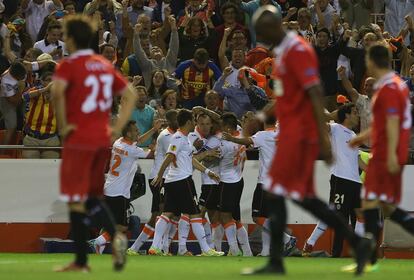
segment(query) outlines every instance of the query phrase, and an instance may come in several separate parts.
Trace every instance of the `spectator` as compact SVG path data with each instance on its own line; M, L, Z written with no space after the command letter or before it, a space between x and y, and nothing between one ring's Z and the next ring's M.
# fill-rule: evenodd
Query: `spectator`
M60 141L57 134L56 119L55 114L50 101L50 91L53 72L43 72L40 78L41 82L39 85L23 93L22 97L26 105L27 110L25 116L24 134L23 145L27 147L60 147ZM59 158L59 152L51 150L24 150L22 154L24 158L46 158L50 159Z
M3 116L6 130L6 134L2 144L9 144L16 131L17 123L16 107L21 104L21 98L25 85L25 80L27 72L25 66L20 62L13 62L9 68L6 72L2 74L1 78L0 89L0 112Z
M181 104L184 108L189 109L196 106L204 106L204 96L207 91L211 89L214 84L214 81L218 80L221 75L221 72L217 65L210 61L208 52L204 49L197 49L193 59L180 63L175 72L175 77L180 80L182 85L180 97Z
M139 35L142 29L142 25L138 23L135 27L134 42L134 49L137 60L141 69L145 84L148 88L152 84L151 77L153 71L157 69L166 69L169 73L174 72L177 61L178 50L179 46L178 35L175 19L172 15L168 19L171 29L171 35L169 47L166 57L160 48L156 46L152 46L150 50L150 57L149 59L143 50L140 46L140 37Z
M142 86L137 86L136 88L138 99L136 104L136 108L133 112L130 119L136 121L136 124L140 132L140 134L144 134L150 130L153 126L155 110L150 106L146 104L148 101L148 96L147 89ZM151 144L152 140L148 138L148 140L140 144L141 147L146 147Z
M312 15L312 24L313 26L317 26L317 30L318 29L325 27L329 28L332 24L333 17L336 12L332 5L329 2L329 0L316 0L310 7L310 8Z
M195 16L200 18L206 23L208 22L214 10L215 6L214 0L189 0L187 5L184 10L180 11L177 17L179 25L181 25L182 21L186 18L190 18Z
M40 41L39 41L34 44L34 48L40 49L43 53L48 53L52 56L54 60L62 59L63 55L67 55L67 53L64 42L59 40L62 34L62 25L58 22L52 22L48 25L46 38Z
M240 82L241 86L240 88L229 85L226 81L227 77L231 74L233 68L229 66L224 69L223 74L220 78L214 85L213 89L224 99L224 110L233 112L240 119L246 111L256 111L253 105L251 104L248 92L246 91L251 91L260 92L256 93L264 97L266 96L263 90L253 84L251 80L248 77L247 70L239 72L238 78Z
M407 23L407 31L409 32L410 40L410 48L409 48L402 42L401 51L398 52L398 57L401 61L401 76L406 77L410 75L410 70L411 66L414 62L414 51L413 53L414 47L414 24L413 20L411 16L406 16L405 19Z
M399 32L402 28L405 23L404 21L404 17L411 14L414 10L414 1L410 0L401 0L397 1L391 0L385 0L385 23L384 30L389 32L390 36L397 37Z
M117 63L116 62L116 47L111 44L106 43L101 45L100 46L100 54L113 64Z
M106 24L110 21L116 21L116 19L115 15L116 15L122 11L122 5L118 2L115 0L92 0L91 2L86 5L83 12L88 15L92 15L96 13L96 12L100 12L103 20Z
M174 110L178 108L177 96L177 92L174 90L168 89L162 94L160 105L156 104L156 112L154 116L154 120L163 119L165 119L165 114L170 110Z
M339 4L341 9L341 13L344 17L345 21L349 23L351 28L355 28L359 29L360 27L365 25L369 25L370 21L370 15L373 9L374 0L339 0Z
M320 74L324 89L325 95L325 107L328 111L333 112L336 108L336 95L338 91L337 72L336 73L337 66L337 62L340 55L340 50L337 44L330 45L330 31L326 28L321 28L316 34L316 43L315 50L318 57L319 63Z
M220 97L218 93L214 90L208 90L206 94L204 100L206 105L206 109L210 110L220 115L223 113L222 108L221 110L219 106L220 104Z
M414 104L414 64L412 64L409 71L409 75L405 76L404 78L408 87L410 91L410 99L412 104Z
M306 39L307 41L311 43L315 43L315 36L313 28L311 22L312 16L311 11L307 8L300 8L297 15L298 26L299 24L299 29L298 33L302 35L302 37Z
M50 13L56 9L63 9L62 1L58 0L49 1L41 0L21 0L21 10L25 13L26 19L26 27L29 34L33 42L35 42L37 38L37 34L38 34L43 23L44 18L46 18Z
M122 0L122 8L123 6L122 12L116 15L116 32L119 39L124 38L123 29L123 25L125 22L123 18L127 18L129 26L134 26L137 22L138 18L142 13L149 17L150 22L152 17L153 9L148 7L144 5L145 0L132 0L130 1L126 0ZM130 6L127 6L129 2Z
M65 1L64 4L64 10L67 15L72 15L76 14L76 6L75 2L71 1Z
M157 25L161 25L169 15L165 15L165 7L169 7L174 15L178 15L179 11L180 11L185 8L185 1L183 0L173 0L175 1L169 0L157 0L157 3L153 10L152 19L153 25L154 23ZM178 3L181 2L183 3Z
M26 21L20 17L13 17L11 22L8 23L6 28L10 37L11 49L18 58L22 57L28 49L29 49L33 46L33 42L26 30L25 25Z
M179 39L180 45L178 57L180 63L181 62L190 59L194 56L195 51L200 48L208 49L210 53L213 53L215 44L217 37L214 28L209 28L214 26L207 27L204 22L200 18L196 17L188 18L188 22L184 21L183 22L179 29Z
M126 76L132 77L138 75L142 75L142 71L138 63L137 56L133 53L126 57L122 65L121 69L122 73ZM150 57L150 39L147 37L140 37L141 45L141 47L147 57Z
M151 79L152 81L151 85L148 89L148 96L150 101L154 100L158 103L160 103L161 97L163 94L168 88L167 86L167 82L168 78L166 73L162 70L155 70L152 75Z

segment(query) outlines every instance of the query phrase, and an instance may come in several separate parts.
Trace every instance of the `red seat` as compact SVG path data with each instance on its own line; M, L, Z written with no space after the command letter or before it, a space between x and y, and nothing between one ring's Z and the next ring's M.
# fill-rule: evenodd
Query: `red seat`
M20 150L0 150L0 158L21 158L22 151ZM23 135L21 131L17 131L16 133L9 144L10 145L18 145L22 144ZM6 130L0 130L0 143L2 143L6 133Z

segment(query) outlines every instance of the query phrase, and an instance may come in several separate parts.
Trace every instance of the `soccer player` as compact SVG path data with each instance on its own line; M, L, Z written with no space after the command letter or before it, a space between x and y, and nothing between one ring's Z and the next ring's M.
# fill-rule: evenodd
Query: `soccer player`
M126 80L103 57L96 55L89 48L91 38L94 37L95 31L88 17L80 16L74 16L67 19L64 30L64 36L67 48L71 55L60 62L55 72L53 85L51 91L60 135L64 140L60 173L60 186L61 198L68 203L76 257L74 262L57 271L79 271L86 272L90 270L87 264L87 230L90 218L95 220L106 229L112 239L113 262L115 270L121 270L126 262L125 253L127 245L127 239L122 233L116 230L112 215L102 199L104 186L104 171L110 157L111 133L113 138L118 137L122 129L127 122L134 107L136 99L134 91L127 84ZM114 126L109 128L109 117L114 95L123 95L124 102Z
M178 112L175 110L170 110L166 112L166 118L168 126L160 133L156 141L154 164L151 171L149 178L149 182L152 195L151 216L148 222L144 226L143 230L133 244L128 250L127 253L130 255L137 255L138 251L141 247L154 233L154 229L157 217L161 214L164 198L161 192L162 186L152 186L151 182L157 175L160 168L165 157L172 137L175 133L178 128L177 120L177 116ZM168 170L166 170L163 175L164 180Z
M414 234L414 217L397 206L401 198L402 172L407 161L410 135L410 130L412 126L412 121L409 94L409 90L403 80L394 73L391 67L392 55L387 47L382 45L374 45L368 51L366 57L368 73L378 80L375 85L376 92L372 101L373 121L370 129L360 134L349 143L354 147L360 145L370 137L372 141L372 157L368 164L365 186L365 200L363 204L366 233L372 237L372 246L370 246L366 261L375 266L377 261L375 248L379 235L379 208L381 208L385 216L389 217L395 222L401 225L407 232Z
M164 184L165 194L165 204L163 212L156 224L154 237L152 245L148 253L152 255L158 255L162 254L161 249L162 236L165 234L171 219L175 213L181 213L189 217L193 232L199 242L203 256L222 256L223 252L217 252L209 247L205 238L205 232L202 223L202 219L200 215L200 210L197 201L197 196L192 178L193 167L208 175L219 182L219 176L202 165L197 159L193 158L193 149L188 139L188 135L194 128L193 116L191 111L183 109L178 112L177 119L179 128L171 139L166 156L160 168L156 177L152 182L152 186L158 186L162 183L164 171L169 168Z
M357 135L353 130L358 126L359 120L358 112L356 106L350 102L337 109L338 123L330 124L327 125L331 137L331 141L335 162L331 165L330 192L330 202L334 207L344 218L348 222L351 218L352 224L356 226L356 219L355 210L361 207L361 181L359 173L359 168L364 170L366 166L360 158L358 149L349 148L349 141ZM327 226L319 221L312 234L305 243L302 253L303 256L309 256L317 240L325 231ZM332 257L341 257L343 238L340 234L335 234L332 251Z
M147 158L151 151L145 151L136 145L139 138L139 131L134 120L130 120L122 131L122 137L113 143L111 162L105 184L104 189L104 198L107 205L113 214L118 230L122 232L126 232L128 228L127 211L130 206L130 191L133 180L138 167L137 163L137 159L142 158ZM105 231L98 237L87 243L95 250L97 254L102 254L106 244L110 239L109 234Z
M243 250L243 256L252 256L247 232L240 222L240 201L244 185L242 174L245 160L246 160L246 147L242 145L222 139L220 149L221 158L219 167L220 171L221 185L220 206L219 208L221 221L224 226L225 234L227 238L230 249L229 250L228 256L241 256L238 244L238 239ZM224 113L221 118L222 122L222 131L236 137L241 134L237 129L238 122L235 114L231 113Z
M323 94L319 78L317 58L312 47L295 33L286 33L282 27L282 17L280 13L274 6L267 5L259 8L253 18L258 39L266 45L275 46L274 91L276 98L276 114L279 120L280 130L278 141L278 149L274 157L269 173L271 177L272 183L268 185L264 185L264 189L270 193L269 209L270 213L270 224L272 236L271 243L272 249L268 264L263 268L256 270L245 270L244 274L261 274L265 273L286 274L283 262L283 235L286 224L286 212L285 197L289 196L296 203L336 230L343 233L352 246L356 251L358 268L363 267L364 250L371 245L368 240L362 239L349 229L347 223L325 203L315 196L313 170L315 161L319 154L326 162L330 163L332 159L331 149L324 121L325 118L321 99Z
M259 149L259 171L258 182L255 189L252 202L252 217L254 222L258 225L262 227L262 251L258 254L261 256L269 256L270 252L270 231L268 217L268 201L263 188L263 184L269 184L270 179L267 174L274 154L276 150L276 140L279 133L278 129L276 127L276 119L273 114L266 116L264 123L264 131L260 131L251 137L243 138L235 137L223 131L223 139L239 144L247 146L252 146ZM289 253L293 249L296 244L296 238L285 233L284 235L285 255Z

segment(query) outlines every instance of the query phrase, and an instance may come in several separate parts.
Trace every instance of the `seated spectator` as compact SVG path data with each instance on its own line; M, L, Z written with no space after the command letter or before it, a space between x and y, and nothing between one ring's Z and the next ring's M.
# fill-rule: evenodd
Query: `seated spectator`
M238 76L241 86L240 88L229 85L226 80L233 70L230 66L224 69L223 74L220 78L214 85L213 89L224 99L224 110L233 112L240 119L246 111L256 111L253 105L251 104L249 96L248 91L255 91L254 95L258 94L265 98L266 98L265 92L260 88L254 85L252 81L248 77L248 70L240 71Z
M203 48L207 50L212 54L217 38L214 28L209 28L212 26L206 26L204 22L200 18L196 17L188 18L188 22L184 21L178 30L179 32L179 39L180 45L178 57L180 63L181 62L190 59L194 56L195 51L200 48Z
M205 108L214 112L220 115L223 113L222 109L219 107L220 103L220 97L218 93L214 90L209 90L206 94L204 100L206 105Z
M156 46L152 46L150 50L150 57L149 59L143 50L140 45L140 34L142 29L142 25L138 23L135 27L134 42L134 49L137 60L141 69L145 84L148 88L152 84L151 77L153 71L157 69L166 69L169 73L174 72L177 61L178 50L179 46L178 35L175 19L171 15L168 19L171 29L171 35L169 47L167 54L165 56L160 48Z
M138 99L136 104L136 108L133 112L130 119L136 121L136 124L141 134L144 134L150 130L153 126L155 110L147 104L148 98L148 94L146 88L142 86L137 86L136 88ZM146 147L151 144L152 140L148 138L148 140L140 144L141 147Z
M148 97L150 101L150 103L154 100L155 102L159 104L161 99L161 97L168 88L167 86L167 82L168 78L166 73L162 70L158 70L154 71L151 78L152 80L151 86L148 89Z
M12 138L15 134L17 125L17 117L16 110L17 106L21 103L21 98L25 85L25 80L27 72L24 64L20 62L13 62L9 68L6 72L2 74L1 78L0 89L0 112L3 116L5 124L6 132L4 139L2 144L9 144Z
M63 56L68 54L65 47L65 43L59 40L62 34L62 25L58 22L51 22L47 29L47 34L44 40L39 41L34 44L34 48L39 48L43 53L48 53L52 56L55 61L60 60Z
M100 45L100 54L113 64L117 63L116 62L116 48L112 44L106 43L102 45Z
M22 97L26 105L24 132L25 136L23 140L23 145L27 147L60 147L60 141L57 132L56 119L54 111L51 105L50 94L51 83L53 72L43 72L40 78L41 83L37 86L23 93ZM22 154L24 158L43 158L52 159L59 158L59 152L51 150L24 150Z
M204 49L197 49L194 55L194 58L180 63L175 72L175 77L181 81L180 101L183 108L190 109L196 106L204 106L204 94L213 87L214 81L218 80L221 75L221 72L217 65L210 61L208 52Z
M43 0L21 0L21 11L25 14L26 20L26 28L33 42L35 42L38 34L43 23L44 18L45 18L53 11L59 9L63 9L63 6L60 0L47 1Z

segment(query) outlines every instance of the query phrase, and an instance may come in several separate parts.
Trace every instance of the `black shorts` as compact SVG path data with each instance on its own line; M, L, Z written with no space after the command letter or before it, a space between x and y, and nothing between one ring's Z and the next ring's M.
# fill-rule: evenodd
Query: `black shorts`
M227 213L232 213L235 220L240 220L240 202L244 184L243 178L239 182L233 183L227 183L221 182L221 187L220 204L219 211Z
M254 192L252 204L252 217L263 217L267 218L268 216L268 207L267 205L268 201L265 194L264 190L262 188L262 184L258 183Z
M199 214L200 212L197 199L197 195L194 183L191 177L189 177L182 180L168 183L164 184L165 195L164 196L164 211L167 212L186 214L192 215Z
M154 213L161 212L160 204L164 203L164 195L162 192L163 185L155 187L154 187L151 185L152 179L150 179L149 182L150 189L152 193L152 198L151 213Z
M209 210L218 210L220 202L220 194L221 190L220 185L202 185L201 189L202 191L199 200L199 204Z
M127 211L129 208L129 199L126 198L122 196L111 197L109 196L104 196L104 200L114 217L116 224L124 226L128 226L128 222Z
M334 205L335 209L339 211L346 211L350 212L350 211L361 207L361 192L362 184L349 180L337 177L335 175L331 175L330 184L331 188L330 193L330 201L331 205Z

